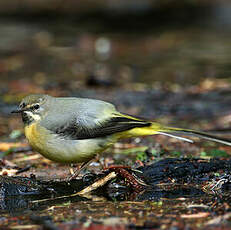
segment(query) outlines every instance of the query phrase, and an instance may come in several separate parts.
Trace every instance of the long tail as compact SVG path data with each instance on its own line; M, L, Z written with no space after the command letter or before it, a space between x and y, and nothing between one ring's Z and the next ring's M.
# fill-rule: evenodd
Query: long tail
M162 134L168 136L174 137L185 141L192 142L194 142L193 141L187 138L184 138L177 136L180 135L195 136L201 138L220 143L231 146L231 140L215 136L206 132L199 131L188 129L179 128L169 127L161 127L163 128L159 131L157 131L157 133Z
M120 135L120 137L134 137L151 135L160 134L176 138L181 140L186 141L193 143L193 140L183 137L180 135L194 136L216 142L231 146L231 140L223 138L210 134L206 132L198 131L189 129L170 127L164 126L159 123L155 122L151 122L147 121L127 115L123 114L116 114L117 121L120 124L119 129L120 131L124 131ZM114 131L118 132L118 130ZM120 128L122 127L123 129Z

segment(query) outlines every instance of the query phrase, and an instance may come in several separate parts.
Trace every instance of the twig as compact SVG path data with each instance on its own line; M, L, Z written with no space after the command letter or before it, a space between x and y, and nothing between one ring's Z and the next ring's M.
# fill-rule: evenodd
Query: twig
M78 192L70 195L60 196L61 197L50 198L39 200L32 201L32 203L38 203L48 201L60 199L73 197L78 196L85 196L83 195L88 194L92 191L95 190L100 187L107 183L109 181L117 176L118 175L114 172L111 172L103 178L100 179L89 186Z
M87 193L89 193L94 190L95 190L99 187L103 186L105 184L110 180L116 177L118 175L114 172L109 173L108 175L101 179L95 182L91 185L80 191L81 192L76 193L76 195L83 195ZM73 195L75 195L74 193Z
M20 174L20 173L28 171L31 167L31 165L29 165L25 167L20 169L16 172L16 175Z

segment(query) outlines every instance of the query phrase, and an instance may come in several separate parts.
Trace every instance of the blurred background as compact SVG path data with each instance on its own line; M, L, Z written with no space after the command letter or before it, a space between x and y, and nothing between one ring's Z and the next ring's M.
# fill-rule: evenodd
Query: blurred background
M63 165L49 161L30 149L25 139L22 121L19 115L11 114L23 97L33 93L44 93L56 96L74 96L101 99L114 103L119 111L158 121L173 126L210 131L225 138L231 138L231 0L225 0L14 0L0 0L0 175L15 175L46 179L68 178L71 171L68 165ZM223 220L229 223L230 213L222 215L230 209L230 194L227 195L228 199L220 199L225 192L214 191L226 182L228 190L230 182L229 174L222 170L214 174L203 174L203 195L206 199L201 199L202 194L194 183L192 189L184 186L182 191L170 185L173 193L162 192L167 198L159 201L160 192L153 195L158 202L145 203L137 202L138 206L130 202L123 212L121 204L112 197L113 202L109 204L100 199L93 203L78 202L76 207L65 199L65 203L54 203L48 208L42 203L34 203L27 200L3 199L6 193L2 181L0 188L1 197L0 208L24 214L19 218L1 215L0 224L4 224L5 229L37 229L34 224L44 224L44 229L57 229L52 222L69 224L72 228L82 222L86 222L85 227L90 230L92 221L98 224L105 218L109 224L135 223L127 227L141 229L147 219L156 220L154 228L162 227L166 229L168 223L173 223L172 229L189 229L192 223L195 229L201 228L203 220L206 228ZM196 157L200 159L212 157L230 157L230 147L196 139L194 144L184 142L159 135L120 141L100 157L101 164L94 163L91 167L101 170L101 165L130 165L135 167L169 157ZM207 188L212 193L206 193L205 184L208 178L217 184ZM173 184L178 183L170 174L169 179ZM176 196L180 196L170 204L170 199ZM191 195L198 198L192 201L188 199ZM36 215L41 215L46 218L35 219ZM122 217L115 222L114 216ZM176 226L181 217L182 224ZM147 229L151 226L147 220ZM31 184L32 191L37 191ZM29 209L28 215L23 211ZM23 189L19 193L26 194ZM189 176L187 182L192 181ZM25 180L28 186L30 181ZM186 194L187 199L182 197Z
M99 0L95 1L55 0L46 1L42 0L16 0L6 1L2 0L0 4L0 98L1 117L8 117L11 110L25 95L32 93L46 93L56 96L76 96L96 98L110 101L116 104L121 111L183 126L190 121L197 128L207 129L212 128L205 121L212 121L213 128L229 128L230 124L231 41L231 1L202 0L184 0L180 1L172 0ZM16 126L14 121L10 129Z

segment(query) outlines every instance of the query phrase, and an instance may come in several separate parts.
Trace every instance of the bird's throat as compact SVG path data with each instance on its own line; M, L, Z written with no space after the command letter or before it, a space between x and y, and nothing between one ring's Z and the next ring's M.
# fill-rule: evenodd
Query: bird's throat
M24 111L22 114L22 118L23 122L25 125L29 125L34 122L39 120L42 118L37 114L35 114L30 111Z

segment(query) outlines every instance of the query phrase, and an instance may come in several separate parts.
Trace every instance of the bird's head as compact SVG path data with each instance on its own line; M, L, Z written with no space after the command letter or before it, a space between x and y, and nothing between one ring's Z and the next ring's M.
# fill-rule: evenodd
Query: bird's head
M26 97L22 99L17 110L12 111L12 113L21 113L22 117L22 119L25 125L28 125L35 121L41 120L46 113L49 107L49 99L52 98L48 95L38 94L31 94L33 95L26 96Z

